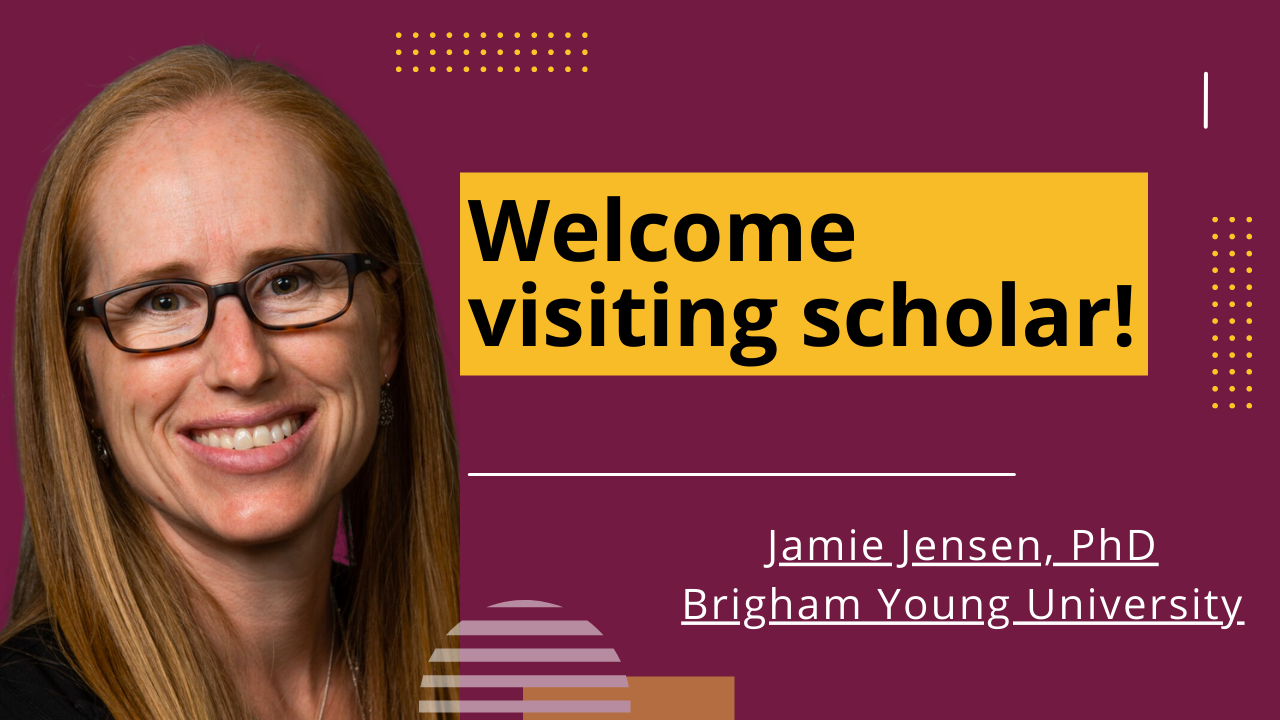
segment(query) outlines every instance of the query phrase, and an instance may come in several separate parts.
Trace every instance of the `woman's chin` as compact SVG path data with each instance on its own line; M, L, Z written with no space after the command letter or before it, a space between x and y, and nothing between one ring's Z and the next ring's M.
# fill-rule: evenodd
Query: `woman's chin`
M319 524L324 513L314 502L284 501L273 502L263 497L226 503L217 512L203 519L202 530L210 535L212 540L231 545L260 545L280 542L295 538L309 531L319 530Z

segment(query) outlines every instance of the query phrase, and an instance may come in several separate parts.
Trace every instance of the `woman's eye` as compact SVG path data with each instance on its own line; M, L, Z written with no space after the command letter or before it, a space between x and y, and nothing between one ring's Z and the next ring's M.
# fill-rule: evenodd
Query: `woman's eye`
M300 284L299 279L297 275L285 275L276 277L272 280L271 285L273 292L278 295L285 295L296 291Z
M150 309L155 311L166 312L179 309L180 303L178 297L172 293L163 293L152 296L150 303Z

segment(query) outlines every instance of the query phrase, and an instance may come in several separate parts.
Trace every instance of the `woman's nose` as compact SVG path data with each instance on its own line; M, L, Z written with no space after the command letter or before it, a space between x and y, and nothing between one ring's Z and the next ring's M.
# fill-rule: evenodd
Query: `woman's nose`
M205 381L212 388L228 388L240 394L251 394L264 382L278 374L279 364L267 337L267 331L254 323L235 296L219 298L224 303L217 307L213 325L201 344L207 360L205 367Z

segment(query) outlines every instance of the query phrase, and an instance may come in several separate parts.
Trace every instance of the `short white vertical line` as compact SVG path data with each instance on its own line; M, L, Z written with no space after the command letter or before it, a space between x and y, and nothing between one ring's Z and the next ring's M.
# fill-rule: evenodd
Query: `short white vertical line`
M1208 73L1207 70L1204 74L1204 108L1203 125L1204 129L1208 129L1208 100L1209 88Z

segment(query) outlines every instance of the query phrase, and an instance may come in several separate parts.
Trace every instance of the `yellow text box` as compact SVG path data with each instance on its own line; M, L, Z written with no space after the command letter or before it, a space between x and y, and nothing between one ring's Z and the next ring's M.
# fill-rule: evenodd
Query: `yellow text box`
M461 368L464 375L1141 375L1147 374L1147 174L1139 173L463 173L460 180L461 268ZM762 260L759 226L742 222L754 213L780 222L773 228L770 260ZM536 257L530 253L540 201L544 201ZM523 261L511 221L517 212L525 240ZM505 200L509 211L501 246L494 246ZM927 300L935 317L929 318L913 300ZM723 324L716 333L716 304Z

